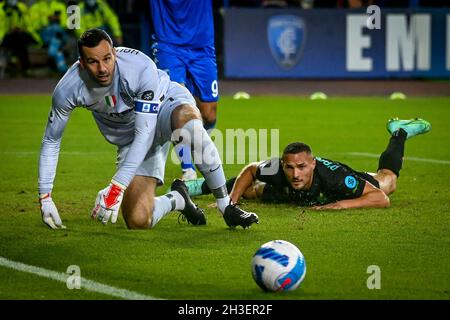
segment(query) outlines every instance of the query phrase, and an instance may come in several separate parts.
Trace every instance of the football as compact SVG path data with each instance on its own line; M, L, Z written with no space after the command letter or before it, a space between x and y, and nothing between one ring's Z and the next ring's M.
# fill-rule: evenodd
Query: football
M251 266L253 278L260 288L266 291L291 291L297 289L306 276L306 265L304 257L300 250L290 242L282 240L274 240L264 244L258 249L253 257Z

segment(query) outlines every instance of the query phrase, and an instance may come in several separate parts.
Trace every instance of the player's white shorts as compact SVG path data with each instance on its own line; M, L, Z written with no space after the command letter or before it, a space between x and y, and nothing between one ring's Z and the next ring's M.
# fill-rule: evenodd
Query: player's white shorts
M165 165L170 147L172 131L171 122L171 116L174 109L183 104L188 104L195 107L196 103L193 97L185 87L175 83L171 83L165 98L162 103L158 114L155 138L153 143L143 162L138 169L136 175L157 178L159 186L160 185L164 184ZM125 146L119 147L117 154L117 167L121 166L131 145L129 144Z

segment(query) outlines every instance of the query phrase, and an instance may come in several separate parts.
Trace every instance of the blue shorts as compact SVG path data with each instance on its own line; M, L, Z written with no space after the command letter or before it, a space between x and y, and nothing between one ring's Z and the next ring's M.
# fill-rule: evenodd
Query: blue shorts
M215 102L219 100L218 80L216 59L215 52L215 48L211 46L200 48L195 48L179 47L164 43L156 43L152 46L155 61L159 69L166 71L169 75L171 80L185 85L192 95L198 98L203 102Z

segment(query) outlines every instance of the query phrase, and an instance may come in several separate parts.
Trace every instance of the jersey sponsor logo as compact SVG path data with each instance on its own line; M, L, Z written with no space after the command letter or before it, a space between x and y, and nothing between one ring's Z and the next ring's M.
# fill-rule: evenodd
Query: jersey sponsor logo
M346 176L344 181L347 188L352 189L356 187L357 185L357 181L355 177L351 176Z
M268 20L267 31L268 43L272 54L277 63L284 69L289 69L296 66L302 54L306 36L306 29L304 21L300 17L293 15L275 15Z
M135 110L136 112L145 113L154 113L154 114L158 113L160 105L158 102L145 101L141 100L135 100Z
M154 92L150 90L143 92L142 97L141 95L141 99L146 100L151 100L149 101L153 100L154 96Z

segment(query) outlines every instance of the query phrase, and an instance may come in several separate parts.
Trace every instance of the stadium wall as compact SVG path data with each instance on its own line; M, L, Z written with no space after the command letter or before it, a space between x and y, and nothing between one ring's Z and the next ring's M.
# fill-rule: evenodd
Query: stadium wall
M450 10L428 9L401 10L395 9L368 12L360 10L339 10L317 9L313 10L242 8L226 8L224 14L224 77L229 78L242 79L246 78L257 79L264 78L283 79L329 79L450 78Z

